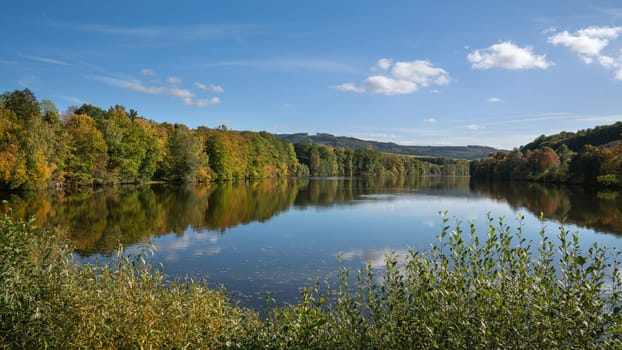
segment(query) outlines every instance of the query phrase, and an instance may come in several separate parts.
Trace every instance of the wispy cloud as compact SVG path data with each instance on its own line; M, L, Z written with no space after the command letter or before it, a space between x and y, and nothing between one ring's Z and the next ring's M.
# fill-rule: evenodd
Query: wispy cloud
M140 37L159 36L179 36L204 37L212 37L233 34L237 35L242 34L259 33L263 32L265 25L259 24L234 23L230 24L199 24L180 26L117 26L102 24L87 24L75 22L51 21L45 21L36 23L47 27L67 30L87 32L109 35L132 36Z
M494 44L487 48L475 50L467 55L468 61L472 64L472 68L486 70L486 69L499 68L513 70L538 69L546 69L552 66L554 62L546 61L546 55L538 55L533 53L533 49L529 46L525 47L520 47L510 41L507 41Z
M426 123L436 123L437 121L437 119L433 117L429 117L431 118L425 118L423 121Z
M154 95L167 95L181 100L185 105L199 107L205 107L209 105L217 104L221 102L220 98L215 97L210 99L200 98L202 99L195 99L195 94L189 90L176 86L181 83L181 79L175 78L169 78L169 82L172 86L150 85L146 85L140 81L136 80L129 80L106 76L87 76L88 79L99 81L108 85L131 90L136 92Z
M556 28L551 26L552 27L548 27L541 31L543 32L540 33L544 34L548 34L556 32L557 30Z
M353 83L345 83L334 86L336 89L341 91L359 93L364 93L366 89L362 86L357 85Z
M576 116L570 113L560 112L551 112L549 113L539 113L533 114L517 115L499 116L491 120L480 120L476 123L481 126L488 126L508 124L537 122L557 120L576 120Z
M113 77L101 76L87 76L88 79L99 81L112 86L124 88L138 92L150 94L160 94L164 93L166 89L164 87L150 86L144 86L141 82L134 80L129 80L121 79Z
M337 90L349 92L362 93L374 93L388 95L395 95L410 94L427 87L431 85L447 85L449 82L449 73L445 70L439 67L435 67L431 62L422 60L408 61L395 61L389 58L383 58L378 60L370 70L377 74L368 77L362 84L357 84L349 82L334 86Z
M206 90L211 92L214 93L224 93L224 89L222 86L213 84L206 85L206 84L198 82L195 82L193 85L197 88L202 90Z
M21 54L17 56L33 61L57 65L68 65L69 63L59 60L47 57L30 55Z
M491 97L486 100L486 101L490 103L499 103L504 102L504 100L500 98L496 97Z
M176 87L171 87L165 90L165 91L172 96L184 99L194 97L194 94L188 90Z
M218 104L221 102L220 98L216 97L212 97L214 98L206 99L200 99L196 101L195 105L198 107L204 107L210 105Z

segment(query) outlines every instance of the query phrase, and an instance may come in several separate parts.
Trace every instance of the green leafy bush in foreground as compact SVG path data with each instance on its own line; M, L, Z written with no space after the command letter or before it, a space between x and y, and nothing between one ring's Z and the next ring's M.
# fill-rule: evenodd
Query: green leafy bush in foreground
M207 284L190 281L168 281L163 274L146 263L143 254L128 258L120 254L108 265L77 264L69 258L70 248L54 233L35 228L32 222L15 221L6 217L0 220L0 342L0 348L31 349L69 349L74 348L95 349L186 348L190 349L224 347L259 325L259 320L255 312L234 306L222 292L208 289Z
M75 264L68 257L69 249L56 234L33 227L33 223L17 221L5 216L0 222L0 348L190 348L339 349L380 349L431 348L454 349L503 348L554 349L622 348L621 283L619 254L595 245L584 251L579 248L578 238L561 228L556 243L540 231L541 242L534 246L523 238L521 225L513 232L500 218L497 224L491 218L486 238L478 238L472 224L468 233L463 232L458 222L452 231L445 216L439 242L426 251L412 250L403 262L393 255L386 258L386 269L376 270L369 265L354 275L340 265L338 281L317 284L302 289L300 303L285 307L268 309L263 321L256 312L232 305L223 292L207 289L206 283L190 281L170 282L156 269L145 263L142 254L130 259L120 255L108 265L100 266Z

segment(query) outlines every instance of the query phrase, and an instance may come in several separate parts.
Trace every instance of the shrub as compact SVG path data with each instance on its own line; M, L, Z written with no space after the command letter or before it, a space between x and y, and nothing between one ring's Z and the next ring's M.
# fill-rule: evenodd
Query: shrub
M222 291L207 289L207 283L192 280L168 281L162 273L147 263L143 253L133 257L123 256L120 251L108 265L77 264L71 260L66 242L51 232L36 228L32 222L15 221L8 216L0 221L0 321L0 348L42 349L47 348L82 348L87 349L110 348L136 349L143 348L211 348L239 344L247 332L253 330L259 322L256 312L238 307L231 303Z
M302 288L300 303L283 307L267 306L264 321L254 311L236 306L220 291L208 289L206 282L187 279L170 281L157 269L146 262L147 252L129 258L120 252L107 265L78 264L71 260L70 249L59 233L36 228L33 222L14 220L8 216L0 220L0 348L149 348L380 349L424 348L439 349L521 348L560 349L622 348L622 311L619 253L594 244L585 251L580 247L578 236L560 228L556 243L541 230L539 245L524 239L521 224L514 232L500 218L497 224L489 216L489 228L485 237L477 236L473 224L465 234L458 221L452 231L445 214L438 242L425 251L411 250L403 262L394 255L387 256L385 269L373 269L370 264L353 275L339 263L338 281L316 284Z
M489 216L489 229L484 240L478 237L472 224L468 233L463 233L459 221L451 232L444 215L442 232L437 243L427 251L411 250L405 261L399 262L395 256L387 256L385 270L373 270L370 264L352 279L347 269L340 268L340 277L336 288L317 286L301 290L302 303L285 308L273 310L251 347L275 348L376 349L486 349L490 348L531 349L585 349L618 348L622 346L621 279L619 267L619 255L595 244L585 252L580 248L577 234L569 234L564 227L560 228L557 245L540 230L541 243L536 247L522 237L522 224L514 233L500 218L497 225Z

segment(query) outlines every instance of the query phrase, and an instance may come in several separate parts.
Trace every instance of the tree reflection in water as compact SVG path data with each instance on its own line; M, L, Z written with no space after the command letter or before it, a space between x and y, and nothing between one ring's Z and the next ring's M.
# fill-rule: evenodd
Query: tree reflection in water
M470 183L471 192L506 202L516 209L525 208L537 216L541 212L548 218L601 232L622 235L622 192L613 190L598 190L578 186L544 185L539 183L517 182L493 182L479 181L472 179Z
M575 187L549 186L533 183L479 182L463 177L446 178L430 177L388 178L274 179L260 181L215 183L196 185L161 184L107 188L75 194L34 193L8 196L5 210L11 210L20 217L36 217L37 221L47 226L58 226L68 228L68 234L79 255L112 254L120 245L127 246L171 233L181 236L189 230L196 231L209 230L222 234L236 226L258 221L263 222L291 208L328 207L335 205L354 205L360 200L369 200L374 194L410 193L432 193L455 197L474 197L483 196L506 202L516 209L525 208L535 214L543 212L546 217L599 231L622 235L622 195L618 192L597 192Z

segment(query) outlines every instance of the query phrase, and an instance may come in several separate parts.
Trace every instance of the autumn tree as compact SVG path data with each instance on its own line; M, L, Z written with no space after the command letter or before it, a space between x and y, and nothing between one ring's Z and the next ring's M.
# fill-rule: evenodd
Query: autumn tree
M3 129L12 135L5 134L5 165L13 168L11 179L8 184L10 188L30 189L45 186L48 180L58 176L62 166L63 152L63 130L55 107L51 101L44 101L43 108L29 89L4 93L1 97L0 102L2 106ZM12 166L11 155L18 158Z

